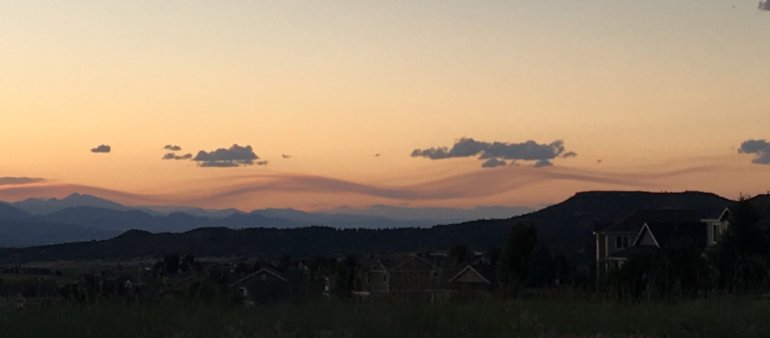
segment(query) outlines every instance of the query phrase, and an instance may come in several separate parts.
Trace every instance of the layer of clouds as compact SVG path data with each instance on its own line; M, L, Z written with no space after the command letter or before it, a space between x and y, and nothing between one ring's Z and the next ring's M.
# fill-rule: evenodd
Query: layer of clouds
M0 177L0 185L19 185L37 183L45 182L46 180L42 178L22 177Z
M746 154L750 154L754 155L754 158L751 163L767 165L770 164L770 143L763 139L751 139L742 143L738 151L739 153Z
M176 145L168 145L164 146L164 149L170 151L180 151L183 149L180 146Z
M299 196L295 203L307 203L309 197L316 198L304 193L313 194L324 201L328 200L328 195L353 194L359 199L364 197L381 198L405 201L456 200L466 198L486 197L506 193L538 184L568 181L646 190L665 188L659 180L672 180L681 176L698 175L715 170L713 166L700 166L653 172L646 170L642 173L577 170L573 168L554 168L550 170L542 170L529 166L516 167L508 166L495 170L483 170L407 185L377 185L360 183L322 176L278 174L222 177L210 180L205 189L191 188L154 194L138 194L82 185L59 184L23 185L0 187L0 200L20 200L32 197L42 198L63 197L75 192L90 194L130 205L166 204L208 207L214 205L229 207L249 201L264 201L267 196L289 194Z
M315 193L325 196L329 194L350 194L406 201L459 199L491 196L525 188L533 185L556 181L567 181L648 190L661 188L656 182L661 179L668 179L695 174L700 174L714 168L702 166L684 168L651 173L633 173L627 172L617 173L554 167L552 170L543 170L530 166L513 167L508 165L497 170L481 170L414 184L399 186L364 184L335 178L318 176L277 174L273 175L238 176L220 179L221 189L208 189L205 196L197 196L187 195L192 203L208 204L214 202L237 201L266 196L273 193Z
M178 155L174 153L167 153L163 156L162 160L189 160L193 157L191 153L186 154L182 155Z
M100 145L91 149L91 152L94 153L110 153L111 151L111 146L103 144L101 145Z
M199 151L197 155L191 160L198 162L199 167L232 167L249 166L254 165L259 158L254 152L251 146L240 146L234 143L229 149L220 148L210 152L203 151Z
M471 138L461 138L451 148L443 147L434 147L426 149L416 149L412 152L411 157L423 157L435 160L452 158L475 157L484 161L481 167L490 168L506 165L508 161L534 161L536 167L550 166L552 160L560 157L567 158L578 156L574 151L566 151L563 141L559 140L546 144L540 144L531 140L521 143L489 142L477 141Z

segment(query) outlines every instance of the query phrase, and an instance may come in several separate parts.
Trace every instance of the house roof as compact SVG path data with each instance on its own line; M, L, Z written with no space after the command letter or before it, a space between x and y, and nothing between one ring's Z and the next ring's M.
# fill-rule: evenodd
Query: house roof
M261 274L265 274L273 276L273 277L282 281L287 282L286 278L276 271L272 269L267 267L263 267L255 272L248 275L238 280L230 285L230 287L237 286L250 279Z
M695 221L678 222L662 221L656 222L647 222L643 224L636 238L632 247L614 253L607 258L618 258L625 259L633 257L647 255L653 253L659 248L671 248L679 246L690 247L700 250L704 249L706 245L707 235L707 229L704 223ZM649 231L657 246L645 245L640 245L638 241Z
M491 284L489 280L470 265L468 265L461 270L448 280L451 283L456 282L460 282L469 283L468 281L459 281L460 278L464 276L470 277L475 281L470 283L477 283Z
M400 263L391 268L390 271L411 270L417 269L424 270L432 270L437 268L435 264L421 257L415 256L414 255L407 258Z
M671 247L679 245L694 246L701 249L705 247L707 240L707 227L701 222L690 222L651 222L647 224L658 243L660 247L665 248Z
M705 217L702 213L693 210L685 209L641 209L615 223L600 230L602 232L638 232L642 227L646 223L650 224L655 223L667 222L671 223L690 222L698 222Z
M719 213L712 213L705 216L702 220L703 221L705 222L710 221L714 221L723 222L728 221L731 215L731 211L729 207L727 207L722 209Z

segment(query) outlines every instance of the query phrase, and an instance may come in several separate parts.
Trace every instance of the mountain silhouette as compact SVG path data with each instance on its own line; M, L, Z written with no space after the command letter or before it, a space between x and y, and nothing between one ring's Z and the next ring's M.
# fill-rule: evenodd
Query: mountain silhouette
M441 250L461 243L475 250L484 250L495 247L500 248L511 226L516 223L531 223L537 227L539 236L545 244L579 264L589 264L594 258L594 239L592 233L594 227L616 221L640 209L692 209L708 215L715 215L734 202L711 193L696 192L664 193L606 191L579 193L563 202L526 215L504 219L481 220L422 228L374 229L337 229L319 226L287 229L276 226L265 228L232 229L223 227L206 227L179 233L156 233L132 230L110 240L63 244L39 247L0 250L0 261L15 262L30 260L65 259L123 259L143 257L156 257L172 253L227 257L266 257L285 254L296 256L402 252ZM239 214L231 219L234 225L238 222L262 222L266 224L281 221L259 214Z

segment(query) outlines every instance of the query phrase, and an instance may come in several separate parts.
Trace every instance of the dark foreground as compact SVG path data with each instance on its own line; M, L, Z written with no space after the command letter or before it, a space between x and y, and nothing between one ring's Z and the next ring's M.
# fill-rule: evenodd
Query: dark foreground
M175 303L134 304L108 303L94 305L60 304L17 310L0 310L0 337L245 337L482 337L648 337L767 337L770 333L770 301L733 298L671 302L626 304L607 301L564 300L539 300L517 301L479 300L441 304L402 301L352 302L323 301L301 304L289 304L250 308L214 305Z

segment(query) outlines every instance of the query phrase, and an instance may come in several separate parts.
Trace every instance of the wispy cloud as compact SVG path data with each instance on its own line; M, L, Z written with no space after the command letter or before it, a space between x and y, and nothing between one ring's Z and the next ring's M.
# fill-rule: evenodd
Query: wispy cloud
M164 148L165 150L172 151L177 152L175 151L180 151L182 150L181 146L175 145L165 145Z
M22 177L0 177L0 186L5 185L20 185L38 183L45 182L46 180L42 178Z
M94 153L110 153L112 149L111 146L103 144L102 144L91 149L91 152Z

